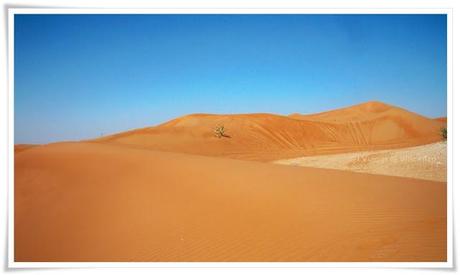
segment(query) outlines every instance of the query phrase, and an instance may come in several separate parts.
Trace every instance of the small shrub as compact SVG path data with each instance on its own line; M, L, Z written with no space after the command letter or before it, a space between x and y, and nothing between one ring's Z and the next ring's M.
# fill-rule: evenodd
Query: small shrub
M220 138L226 136L225 134L225 130L224 126L220 125L221 126L216 126L215 130L214 128L214 133L216 137Z
M441 135L444 140L447 140L447 128L443 127L442 129L441 127Z

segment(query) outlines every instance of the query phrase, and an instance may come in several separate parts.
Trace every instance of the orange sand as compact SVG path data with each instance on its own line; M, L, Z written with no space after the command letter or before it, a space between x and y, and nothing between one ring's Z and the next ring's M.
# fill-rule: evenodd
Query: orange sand
M15 213L15 261L446 261L446 184L430 181L311 168L285 166L273 164L134 149L112 145L84 143L64 143L33 148L16 156Z
M447 117L440 117L438 118L434 119L441 122L447 123Z
M427 118L396 107L377 102L369 102L351 107L314 115L299 115L283 116L267 114L220 115L198 114L185 116L154 127L135 130L97 139L92 142L116 144L147 149L240 159L266 161L322 154L349 152L360 150L386 149L412 146L441 141L440 132L443 122ZM213 131L217 125L224 125L230 137L216 138Z
M19 144L14 146L14 153L17 154L24 151L34 147L38 145L24 144Z
M84 142L15 147L15 261L446 261L446 183L418 179L366 174L316 168L286 166L246 160L271 160L358 150L387 149L430 143L440 140L439 129L443 122L423 117L399 108L376 102L372 102L321 114L282 116L266 114L234 115L192 115L179 118L155 127L136 130ZM216 138L213 132L216 125L224 125L230 137Z

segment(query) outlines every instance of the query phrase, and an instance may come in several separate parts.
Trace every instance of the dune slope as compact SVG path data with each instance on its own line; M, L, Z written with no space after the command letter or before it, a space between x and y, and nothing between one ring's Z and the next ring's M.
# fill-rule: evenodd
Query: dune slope
M264 163L163 152L96 143L63 143L37 147L20 153L15 157L15 261L446 261L446 184L421 180L363 174L332 170L286 166Z
M25 144L19 144L14 146L14 153L17 154L29 149L33 148L39 145Z
M92 140L94 142L109 144L115 144L148 149L212 156L217 156L249 160L260 160L264 161L313 155L366 150L395 148L412 146L434 142L441 140L440 132L443 122L427 118L400 108L377 102L370 102L320 114L310 115L297 115L285 116L265 114L220 115L196 114L178 118L158 126L135 130ZM227 136L220 138L215 137L214 130L219 124L225 127Z

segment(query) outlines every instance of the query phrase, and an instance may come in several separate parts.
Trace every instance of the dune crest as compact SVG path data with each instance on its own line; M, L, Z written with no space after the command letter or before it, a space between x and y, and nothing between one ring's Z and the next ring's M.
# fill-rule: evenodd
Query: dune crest
M388 149L420 145L440 141L439 129L444 125L442 121L434 120L400 108L376 101L372 101L354 106L316 114L306 115L295 114L287 116L261 113L255 114L231 114L227 115L197 114L183 116L154 127L150 127L121 133L92 140L94 142L127 146L164 151L252 160L269 161L279 159L313 155L348 152L360 150ZM227 137L218 140L213 133L214 128L219 125L225 126Z
M440 118L435 118L435 120L442 122L447 122L447 117L438 117Z
M39 145L27 144L18 144L14 146L14 153L17 154L27 150L35 147Z

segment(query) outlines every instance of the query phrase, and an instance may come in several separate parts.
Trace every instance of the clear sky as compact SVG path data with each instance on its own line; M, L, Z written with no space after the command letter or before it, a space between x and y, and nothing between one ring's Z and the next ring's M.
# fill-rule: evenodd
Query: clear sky
M446 116L447 87L446 78L446 15L15 15L15 143L43 143L91 138L140 127L152 126L182 115L193 113L249 113L262 112L283 114L319 112L372 100L376 100L403 107L429 117Z

